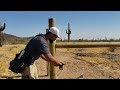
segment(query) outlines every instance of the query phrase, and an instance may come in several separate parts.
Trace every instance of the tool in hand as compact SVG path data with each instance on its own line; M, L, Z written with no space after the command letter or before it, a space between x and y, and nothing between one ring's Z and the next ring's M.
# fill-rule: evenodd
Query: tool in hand
M58 67L60 68L58 69L63 70L63 66L66 64L62 63L63 64Z

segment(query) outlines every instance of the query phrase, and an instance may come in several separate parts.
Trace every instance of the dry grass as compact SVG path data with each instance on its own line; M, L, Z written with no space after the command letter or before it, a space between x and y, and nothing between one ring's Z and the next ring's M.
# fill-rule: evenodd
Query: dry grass
M5 75L9 75L10 73L8 72L10 72L8 68L9 66L9 62L15 57L16 53L20 52L20 50L24 49L25 45L17 44L19 45L4 45L1 47L0 48L0 74L1 76Z
M77 57L77 59L83 60L90 63L100 64L104 64L102 65L112 67L116 66L120 68L120 61L112 61L104 58L94 57Z
M73 48L75 49L67 48L69 49L65 48L61 48L63 49L57 48L56 51L61 53L57 53L56 58L59 58L60 61L67 61L67 64L65 70L67 71L63 71L63 73L58 72L59 75L62 75L58 77L61 77L61 79L63 74L63 77L68 78L68 77L70 78L74 77L74 79L76 74L76 76L80 73L81 73L79 69L84 66L85 68L85 65L78 66L82 63L80 62L78 62L79 60L82 61L89 63L93 63L93 64L106 66L114 69L120 69L120 62L118 61L111 61L107 59L103 58L95 57L89 57L75 56L75 53L83 52L90 53L107 53L109 52L109 48ZM17 44L19 45L4 45L1 47L0 48L0 76L4 76L4 75L8 76L12 75L16 75L16 74L11 72L11 70L10 72L8 68L9 66L9 62L15 57L16 53L21 52L19 51L25 48L25 45L21 44ZM115 49L115 53L119 53L120 52L120 48L116 48L118 49ZM45 72L46 71L45 68L39 68L40 70ZM37 63L38 66L41 65L40 62L37 61L38 65ZM71 59L71 57L77 58L75 59ZM41 75L45 73L41 72L40 72ZM78 61L74 61L77 60L78 60ZM43 64L42 66L44 66ZM68 69L67 67L68 65ZM71 72L71 76L70 74ZM66 56L67 55L69 56Z

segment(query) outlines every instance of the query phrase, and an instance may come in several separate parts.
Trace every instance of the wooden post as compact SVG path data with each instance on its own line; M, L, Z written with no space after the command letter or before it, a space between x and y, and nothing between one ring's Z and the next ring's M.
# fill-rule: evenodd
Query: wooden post
M0 47L2 47L2 31L0 31Z
M46 62L46 64L47 76L50 76L50 63L48 62ZM48 31L48 29L46 29L46 34Z
M56 46L55 46L56 48L98 48L98 47L120 47L120 42L80 42L80 43L78 42L78 43L75 43L74 42L72 43L72 42L71 43L56 43ZM74 43L74 44L73 43Z
M55 67L51 62L50 64L50 79L56 79L56 74ZM55 42L57 41L52 41L54 42L49 42L50 50L51 53L54 57L55 55ZM54 27L55 25L55 19L51 18L49 20L49 30L50 28L50 27Z

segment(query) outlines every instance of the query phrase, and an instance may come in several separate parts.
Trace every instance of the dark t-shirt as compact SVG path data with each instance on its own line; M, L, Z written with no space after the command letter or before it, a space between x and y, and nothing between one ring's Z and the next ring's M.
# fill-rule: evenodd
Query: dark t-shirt
M35 59L38 59L39 58L41 54L49 54L50 53L48 43L45 38L44 34L40 34L36 35L34 38L33 37L27 45L25 49L27 54L28 54L35 57Z

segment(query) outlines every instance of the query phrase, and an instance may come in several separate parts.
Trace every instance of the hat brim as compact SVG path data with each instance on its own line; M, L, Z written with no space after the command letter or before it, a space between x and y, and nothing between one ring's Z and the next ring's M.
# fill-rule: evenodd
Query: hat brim
M59 38L60 38L60 35L56 36Z
M62 39L59 35L57 38Z

